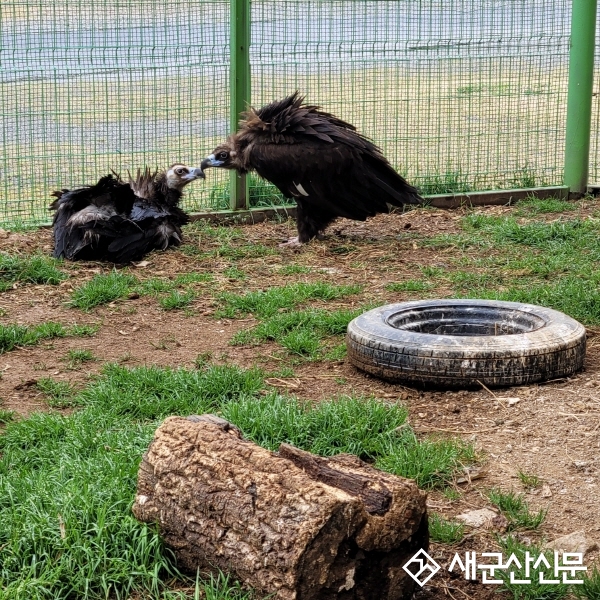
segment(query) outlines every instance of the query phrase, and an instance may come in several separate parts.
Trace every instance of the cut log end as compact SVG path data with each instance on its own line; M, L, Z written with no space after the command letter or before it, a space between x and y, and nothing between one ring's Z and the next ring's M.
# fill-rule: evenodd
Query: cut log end
M160 426L141 464L138 477L138 491L132 512L142 521L157 522L166 543L173 548L181 566L194 571L219 569L232 573L247 585L278 600L377 599L400 600L411 598L415 583L401 567L421 548L428 549L428 534L425 496L412 481L379 471L352 455L322 458L283 443L276 454L242 438L236 427L212 415L189 418L171 417Z

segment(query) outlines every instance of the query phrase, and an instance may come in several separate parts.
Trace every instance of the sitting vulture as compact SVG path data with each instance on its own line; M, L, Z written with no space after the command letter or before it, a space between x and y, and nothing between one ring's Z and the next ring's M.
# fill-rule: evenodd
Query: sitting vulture
M56 197L50 208L56 211L53 222L53 229L55 245L53 257L74 260L96 260L123 263L139 260L147 253L155 249L163 249L181 242L181 226L189 221L188 216L178 206L184 186L198 178L205 178L202 170L175 163L165 171L152 173L147 167L144 171L138 170L137 177L124 181L116 174L110 174L103 177L94 185L71 190L54 191L52 195Z
M254 170L262 177L277 186L284 196L296 199L298 236L281 245L300 245L319 235L329 223L338 217L364 221L367 217L390 210L388 205L398 206L423 202L416 189L406 182L391 166L377 146L356 131L354 126L314 106L303 104L304 98L297 92L285 99L271 103L258 110L252 108L245 113L238 132L230 137L202 162L201 168L212 167L235 169L241 174Z

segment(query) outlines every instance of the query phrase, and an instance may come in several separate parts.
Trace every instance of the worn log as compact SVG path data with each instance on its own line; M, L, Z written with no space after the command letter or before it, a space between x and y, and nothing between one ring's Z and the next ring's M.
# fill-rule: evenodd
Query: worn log
M174 551L182 568L206 572L217 569L232 573L247 585L278 600L357 600L361 599L402 600L412 597L415 583L402 567L421 548L427 549L428 535L425 496L412 481L379 471L352 455L322 458L283 443L276 454L244 439L236 427L213 415L186 417L170 417L160 426L141 463L133 512L143 522L156 522L165 541Z

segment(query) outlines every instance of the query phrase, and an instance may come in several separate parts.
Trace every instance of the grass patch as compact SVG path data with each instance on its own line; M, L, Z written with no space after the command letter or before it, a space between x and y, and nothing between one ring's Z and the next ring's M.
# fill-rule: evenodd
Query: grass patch
M72 415L36 414L25 420L8 424L0 440L0 576L3 597L15 600L73 598L90 599L114 597L125 598L135 595L158 598L178 573L171 553L165 549L155 527L141 524L131 514L130 507L135 491L139 461L151 438L159 420L172 413L189 414L215 410L223 402L257 394L263 385L261 373L226 367L212 368L204 372L151 368L128 370L113 365L105 369L102 375L76 396L77 403L86 407ZM227 598L222 582L211 587L215 598ZM231 598L247 596L232 593L236 586L231 585Z
M516 216L524 216L529 217L543 214L565 212L573 211L580 208L580 203L557 198L553 198L541 199L532 197L518 202L514 214Z
M462 193L474 190L473 186L469 183L467 175L459 170L454 170L439 174L430 175L423 177L414 179L418 184L419 191L423 195L430 195L454 193Z
M109 303L126 296L138 282L137 278L130 274L114 270L109 273L97 275L89 281L76 288L71 297L70 305L85 311L88 311L97 306Z
M600 240L597 235L596 219L559 220L551 222L520 222L514 216L502 217L472 212L462 220L463 234L422 239L420 245L438 248L453 248L462 255L455 261L462 269L439 274L440 281L452 287L455 295L459 297L493 299L537 304L560 310L587 325L600 325Z
M476 462L477 458L472 446L458 439L431 438L418 441L413 430L407 428L400 433L399 437L402 438L402 443L391 444L385 454L375 462L377 467L397 475L415 479L421 488L443 487L451 483L454 479L455 473L466 465Z
M134 291L141 296L157 296L163 293L170 292L175 288L174 282L168 279L162 278L150 278L141 282L136 286Z
M59 408L65 408L74 406L78 404L74 399L76 393L69 383L64 381L59 381L48 377L39 379L36 384L36 388L43 394L45 395L47 403L50 407Z
M178 275L174 278L173 283L176 286L183 286L197 283L201 283L208 282L213 280L213 275L210 273L201 273L192 272L188 273L185 273Z
M501 548L506 561L514 556L518 563L513 562L507 570L498 570L494 578L503 580L503 584L498 591L507 591L513 600L560 600L568 595L570 586L563 583L554 584L540 583L540 574L543 574L544 580L556 580L553 567L554 554L535 546L526 546L511 536L500 541ZM525 567L527 559L527 554L536 561L529 568L529 577ZM549 567L542 561L539 565L535 564L541 555L545 556ZM529 583L513 583L518 580L531 582ZM563 576L557 577L560 581ZM577 585L572 588L581 587Z
M58 268L59 262L55 259L42 255L37 254L25 256L12 255L4 253L0 253L0 292L10 288L16 281L27 283L56 285L67 278L67 274L62 271Z
M81 365L86 362L94 361L96 358L91 350L85 349L69 349L64 359L67 363L67 367L72 369L77 367Z
M232 345L258 343L271 340L279 342L289 352L307 359L316 360L326 355L332 354L331 360L339 360L345 356L345 343L342 348L338 345L331 349L329 343L332 337L345 334L349 322L364 311L364 307L351 310L345 309L332 310L322 309L310 309L290 312L276 313L266 318L252 329L240 331L231 338Z
M159 300L159 306L164 310L173 310L186 308L192 303L196 296L196 295L193 291L181 292L178 290L173 290L168 294Z
M286 442L316 454L327 456L343 452L355 454L364 459L372 459L376 467L394 474L415 479L421 488L443 487L452 480L457 469L464 463L474 462L475 458L473 448L459 440L418 440L411 428L406 424L407 412L405 407L394 404L385 404L379 400L344 397L330 401L324 401L315 406L294 399L273 396L226 405L223 410L223 417L237 424L248 438L265 447L275 451L281 442Z
M526 473L521 470L517 471L517 475L522 485L527 489L534 489L540 487L542 483L541 479L535 475Z
M276 250L262 244L249 244L235 245L225 243L212 252L209 256L217 258L217 257L228 258L234 260L238 260L252 258L258 258L270 255L277 254Z
M56 322L46 322L36 325L30 326L9 324L11 325L4 325L0 324L0 354L10 351L17 347L36 345L39 341L50 339L69 336L74 336L89 335L96 330L84 329L91 326L81 326L75 325L68 327Z
M248 174L249 196L249 208L264 207L292 206L290 200L285 198L275 186L254 174ZM229 181L223 183L213 186L209 193L209 198L210 206L215 207L216 210L230 210L230 190Z
M278 274L287 276L291 275L300 274L307 274L312 272L313 270L312 268L300 265L294 264L286 265L279 268L277 271Z
M600 600L600 571L595 565L593 569L583 580L583 584L574 585L572 589L576 597L581 600Z
M442 485L452 465L430 469L429 462L438 462L439 446L416 439L406 422L407 408L371 399L343 397L315 405L265 392L264 374L256 369L244 370L231 366L209 366L200 370L142 367L129 369L112 364L73 397L80 409L68 416L43 412L6 426L0 440L0 576L3 597L12 600L75 598L88 599L142 597L183 598L183 594L169 587L191 586L198 597L243 599L251 597L225 576L205 582L187 580L178 572L173 556L163 545L155 526L139 523L130 512L140 460L159 422L170 414L218 413L240 427L245 435L273 450L283 441L322 455L350 452L375 461L376 466L390 452L403 448L408 464L396 471L418 472L421 485ZM56 393L56 383L46 382L50 393ZM413 450L427 443L428 453ZM420 455L425 464L415 464L415 457Z
M224 270L223 273L224 276L230 279L238 280L242 280L247 279L247 274L242 270L235 266L233 266Z
M220 295L219 300L223 306L217 311L217 317L235 318L250 313L260 318L264 318L272 316L283 309L292 308L308 300L330 300L342 298L360 292L363 288L357 285L337 286L322 282L315 283L295 283L280 287L275 287L262 291L249 292L242 296L238 294L226 292Z
M78 337L88 337L94 335L98 330L100 326L97 324L74 324L67 329L67 335Z
M536 513L531 512L523 494L517 494L514 492L504 492L498 489L493 489L488 492L488 497L491 503L498 507L507 519L509 523L508 530L524 529L531 530L539 528L545 519L547 513L547 509L542 509Z
M6 424L11 422L15 420L17 414L16 411L14 411L6 409L1 409L0 407L0 424Z
M210 273L196 273L192 272L178 275L174 279L158 278L150 278L140 282L132 290L142 296L149 296L158 297L162 294L172 294L177 288L189 286L198 283L212 281L213 277Z
M436 513L431 513L429 516L429 529L430 539L436 542L447 544L454 544L462 540L465 528L464 524L454 521L445 519L440 515Z

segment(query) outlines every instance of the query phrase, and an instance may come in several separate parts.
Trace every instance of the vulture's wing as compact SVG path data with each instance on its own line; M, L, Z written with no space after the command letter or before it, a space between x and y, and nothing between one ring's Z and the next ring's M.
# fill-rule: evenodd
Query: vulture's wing
M73 227L71 224L72 219L79 213L89 207L93 197L89 187L75 190L64 190L51 206L56 211L53 220L54 247L53 256L56 258L61 258L74 259L78 249L84 244L84 231L77 227ZM58 196L58 193L53 194Z
M260 176L274 183L286 197L300 200L306 206L314 205L332 215L361 220L380 212L387 212L387 204L400 206L406 203L419 203L421 200L416 189L409 185L382 157L339 142L329 142L304 138L300 143L256 144L252 147L250 162Z
M102 259L103 236L107 235L111 237L114 233L111 219L120 212L130 210L135 197L129 185L110 175L102 177L95 185L53 193L57 198L50 207L56 210L53 222L53 229L55 241L54 256L74 260L80 258L95 260Z
M140 199L134 204L128 219L121 224L121 234L108 245L108 251L112 261L122 263L139 260L146 254L155 249L165 249L171 245L178 245L181 241L182 232L180 226L187 223L189 219L188 215L177 206L169 206L162 203Z

